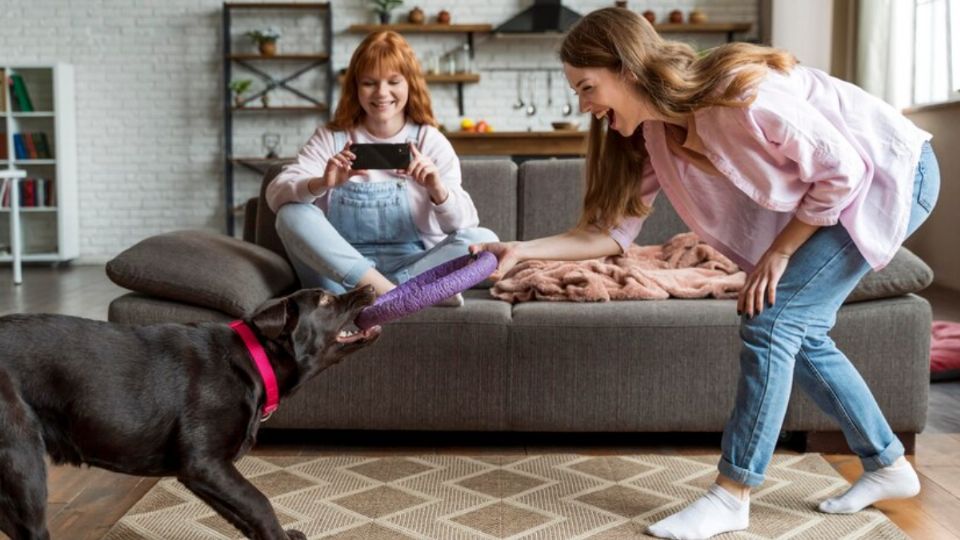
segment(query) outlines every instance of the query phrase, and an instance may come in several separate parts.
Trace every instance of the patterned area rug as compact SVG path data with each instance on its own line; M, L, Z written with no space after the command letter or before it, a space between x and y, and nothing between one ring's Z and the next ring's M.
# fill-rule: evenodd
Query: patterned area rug
M299 529L311 539L588 539L599 540L641 538L646 525L667 516L702 494L715 478L717 456L669 456L663 455L599 456L550 454L530 456L464 456L430 455L407 457L336 456L332 457L245 457L238 465L241 472L269 497L285 528ZM871 510L852 515L826 515L816 512L816 503L849 485L818 455L775 455L766 483L753 493L750 530L718 538L865 539L908 538L879 511ZM106 536L107 540L161 539L170 540L240 538L240 534L174 479L163 479L128 512Z

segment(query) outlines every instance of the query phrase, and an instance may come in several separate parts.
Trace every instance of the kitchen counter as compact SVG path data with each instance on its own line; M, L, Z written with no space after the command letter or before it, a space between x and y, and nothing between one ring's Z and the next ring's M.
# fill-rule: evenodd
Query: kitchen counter
M554 131L502 132L476 133L459 131L445 133L459 156L583 156L586 152L587 131L556 130Z

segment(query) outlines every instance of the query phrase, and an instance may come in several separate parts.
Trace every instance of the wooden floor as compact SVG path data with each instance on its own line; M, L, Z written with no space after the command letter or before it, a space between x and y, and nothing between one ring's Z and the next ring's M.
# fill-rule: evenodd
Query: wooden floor
M317 441L317 434L278 434L264 436L254 454L332 454L408 455L430 453L512 453L576 452L599 454L637 453L718 453L718 442L711 437L677 436L654 441L625 436L586 440L576 435L552 436L486 436L447 434L419 434L415 438L389 434L342 433L323 434L325 439ZM922 493L914 499L879 505L881 509L912 538L927 540L938 539L960 539L960 382L932 384L927 429L917 438L917 453L912 459L921 475ZM49 472L48 523L53 540L74 540L99 539L140 498L156 483L155 479L132 477L89 468L51 467ZM17 312L50 312L105 320L108 302L124 291L108 281L101 266L55 268L27 267L23 286L13 287L9 268L0 268L0 315ZM960 293L932 287L923 293L933 305L935 318L960 321ZM824 456L845 477L852 482L861 472L859 461L852 455Z

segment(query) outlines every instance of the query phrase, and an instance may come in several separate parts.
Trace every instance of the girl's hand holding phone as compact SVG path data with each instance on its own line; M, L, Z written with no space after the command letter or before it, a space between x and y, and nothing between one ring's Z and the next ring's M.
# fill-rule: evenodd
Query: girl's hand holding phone
M340 186L347 181L350 176L355 175L367 175L367 170L355 170L351 169L352 162L356 159L356 155L349 150L352 142L348 140L343 149L328 160L323 177L312 179L308 187L311 193L316 193Z
M436 204L441 204L446 200L448 193L446 188L441 181L438 169L431 159L427 156L421 153L413 143L410 143L411 155L411 162L407 169L401 173L408 175L416 182L426 188L432 200Z

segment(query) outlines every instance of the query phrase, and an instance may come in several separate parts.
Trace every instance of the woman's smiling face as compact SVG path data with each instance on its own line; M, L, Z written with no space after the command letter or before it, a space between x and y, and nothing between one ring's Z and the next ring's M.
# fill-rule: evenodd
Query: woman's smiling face
M365 73L358 78L358 96L361 106L369 118L381 122L386 122L403 113L408 99L408 83L405 77L398 72L388 71L379 73Z
M618 132L625 137L630 137L643 121L658 118L648 100L643 97L633 84L625 76L606 68L578 68L565 63L564 68L565 75L571 87L578 96L580 111L589 113L599 119L606 117L608 121L608 127Z

